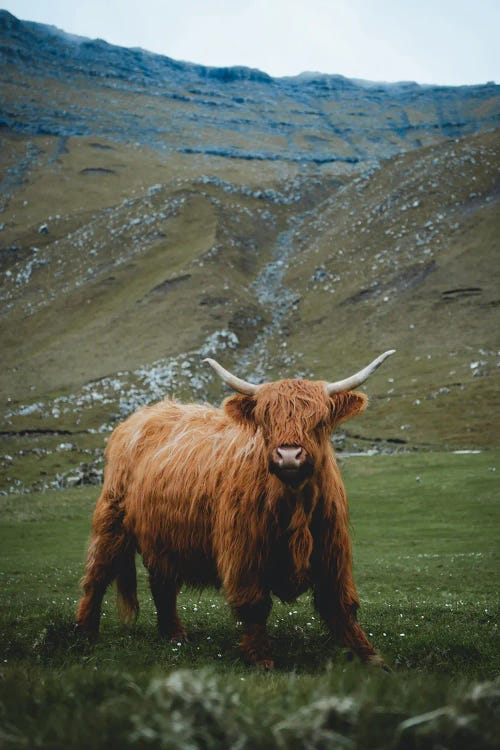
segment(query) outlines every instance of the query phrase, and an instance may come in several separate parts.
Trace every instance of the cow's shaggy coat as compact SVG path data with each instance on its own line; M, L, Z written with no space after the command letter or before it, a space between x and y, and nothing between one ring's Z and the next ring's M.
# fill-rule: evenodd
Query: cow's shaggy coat
M93 636L98 632L102 598L108 585L116 578L121 614L126 621L137 615L135 555L139 551L149 574L161 635L178 640L187 635L176 611L176 595L182 583L199 587L221 585L237 619L243 623L242 649L248 661L269 669L274 665L265 628L273 594L288 602L310 588L319 614L342 645L350 648L367 662L380 660L356 619L358 599L353 580L347 500L329 437L336 425L364 410L367 398L359 392L327 394L323 381L283 380L261 386L255 395L233 395L219 409L208 405L185 405L169 400L140 409L114 430L107 447L104 484L94 514L81 600L77 617L79 628ZM276 463L276 446L300 446L306 458L297 471L281 472Z

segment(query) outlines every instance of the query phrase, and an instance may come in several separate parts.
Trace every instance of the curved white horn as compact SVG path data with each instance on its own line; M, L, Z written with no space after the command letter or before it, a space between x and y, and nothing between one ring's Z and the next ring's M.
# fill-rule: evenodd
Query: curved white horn
M235 376L223 367L216 361L210 358L206 358L202 361L209 363L210 365L223 381L227 383L232 389L242 394L251 396L256 394L260 386L248 382Z
M367 380L370 375L383 363L385 359L395 353L395 349L391 349L380 355L367 366L350 377L333 383L327 384L326 389L328 395L348 391L360 385Z

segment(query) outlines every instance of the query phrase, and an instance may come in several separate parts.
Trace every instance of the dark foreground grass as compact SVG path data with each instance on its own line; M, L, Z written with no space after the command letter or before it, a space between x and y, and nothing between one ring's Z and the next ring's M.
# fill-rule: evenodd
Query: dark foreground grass
M181 593L180 609L191 639L187 644L161 643L156 636L153 607L139 562L141 613L137 625L128 631L117 622L112 589L106 599L100 640L94 647L76 637L72 625L95 491L86 489L2 498L0 540L1 617L0 622L0 746L7 748L129 748L486 748L495 748L500 721L499 653L497 636L498 578L496 479L500 469L498 452L475 455L426 454L345 459L343 470L351 500L356 579L362 600L361 621L394 670L393 675L366 669L334 647L305 595L293 606L276 603L270 621L278 669L273 674L262 674L242 665L237 648L238 630L222 596L213 591Z

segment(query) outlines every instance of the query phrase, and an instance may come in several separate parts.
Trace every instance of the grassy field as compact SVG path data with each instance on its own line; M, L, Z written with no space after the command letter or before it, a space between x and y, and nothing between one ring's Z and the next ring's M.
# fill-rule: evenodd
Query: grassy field
M93 647L77 639L72 627L92 509L97 495L96 487L1 497L0 560L1 599L0 648L0 746L7 748L267 748L494 748L500 720L499 646L497 636L499 562L497 483L500 461L499 452L463 455L436 453L346 458L340 460L351 500L356 579L362 602L360 620L393 669L392 675L365 668L337 649L317 618L307 595L291 606L276 603L270 619L277 666L275 673L260 673L242 665L238 651L238 629L222 596L213 591L181 593L180 609L191 640L187 644L163 643L157 639L153 604L140 566L141 613L137 624L128 631L118 623L112 589L107 594L100 640Z

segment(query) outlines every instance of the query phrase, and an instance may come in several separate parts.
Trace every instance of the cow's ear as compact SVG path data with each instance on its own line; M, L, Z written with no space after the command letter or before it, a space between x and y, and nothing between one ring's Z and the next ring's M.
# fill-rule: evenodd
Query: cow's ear
M349 391L347 392L336 394L331 397L331 402L332 414L334 425L340 424L364 411L368 403L368 399L366 395L360 392Z
M231 418L238 422L254 423L254 416L255 401L253 397L239 394L228 398L224 401L223 406L225 413Z

